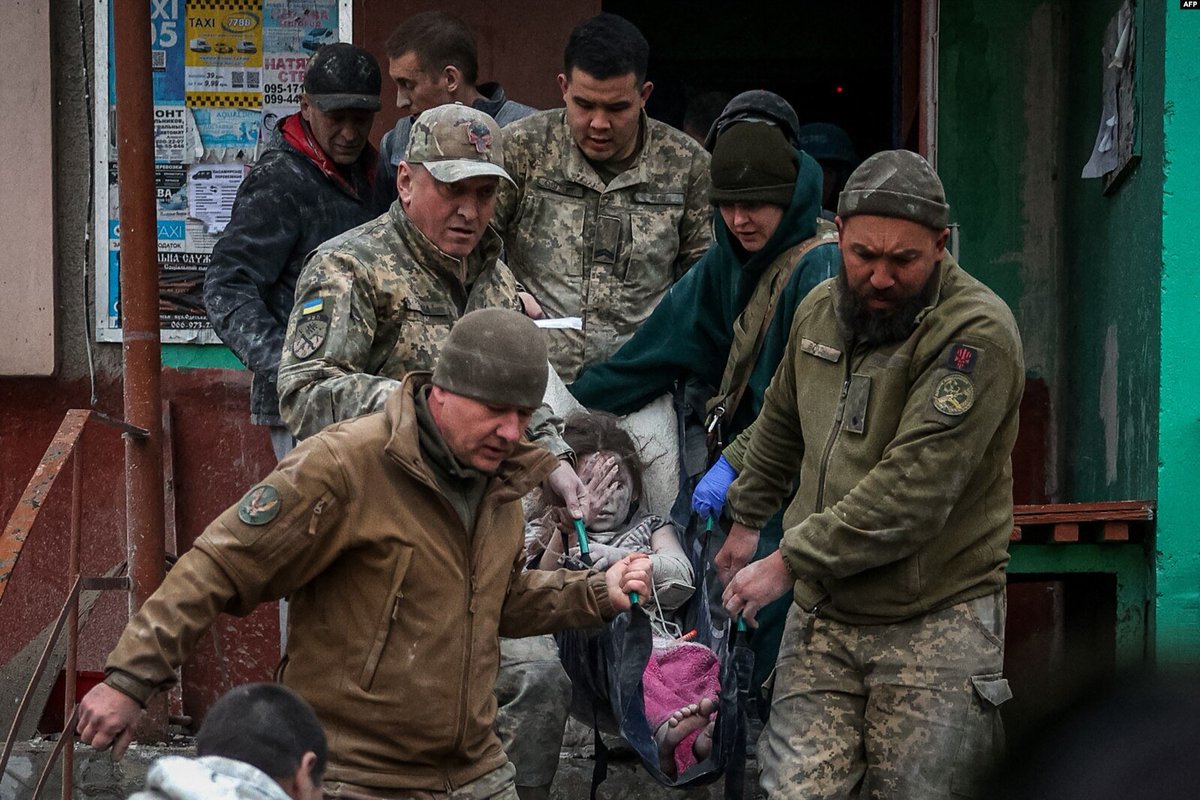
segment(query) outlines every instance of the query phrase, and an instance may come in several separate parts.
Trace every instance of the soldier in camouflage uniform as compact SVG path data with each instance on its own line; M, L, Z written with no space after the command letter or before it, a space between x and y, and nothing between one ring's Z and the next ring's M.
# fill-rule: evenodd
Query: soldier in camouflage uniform
M280 413L297 437L308 437L334 422L379 410L407 372L432 368L453 324L468 311L486 307L521 309L516 281L500 257L500 238L488 227L498 182L506 179L499 126L487 113L461 105L444 105L423 113L414 125L407 153L397 172L399 198L385 215L326 243L309 257L298 284L279 375ZM557 768L562 733L568 712L570 685L551 636L502 640L497 725L508 754L517 769L516 784L524 797L528 787L548 787ZM543 405L530 425L529 438L563 459L573 456L558 432L558 422ZM551 486L563 497L582 488L570 464L565 459L551 477Z
M502 187L495 219L514 273L548 318L580 317L583 328L549 330L551 362L565 382L573 380L584 366L607 359L630 337L671 285L707 250L711 241L708 154L690 137L646 116L643 109L653 87L645 79L649 45L632 23L611 14L601 14L575 28L565 49L565 73L558 76L566 108L537 113L505 127L505 160L514 184Z
M269 427L277 459L287 453L295 442L280 418L276 379L288 317L292 309L296 283L306 256L319 244L375 217L384 209L372 199L376 155L367 137L380 103L381 72L371 53L344 42L323 47L306 69L300 112L281 121L282 142L261 157L239 188L229 223L214 247L204 286L204 303L216 334L254 374L251 393L251 423Z
M759 608L790 591L793 599L776 668L771 715L758 746L762 785L773 798L945 798L977 795L980 776L994 766L1003 736L998 707L1012 695L1002 675L1007 544L1012 527L1012 453L1024 380L1022 348L1015 321L1004 301L960 268L945 250L949 210L940 181L924 158L907 151L888 151L869 158L850 178L839 200L841 272L812 291L796 311L787 349L754 426L724 452L739 473L725 504L734 523L715 563L727 584L724 599L729 612L753 621ZM795 485L796 493L784 516L780 550L747 566L762 527Z

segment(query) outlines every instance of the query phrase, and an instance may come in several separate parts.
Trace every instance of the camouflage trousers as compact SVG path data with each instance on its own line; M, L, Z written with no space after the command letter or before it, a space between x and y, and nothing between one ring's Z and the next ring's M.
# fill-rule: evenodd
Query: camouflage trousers
M813 615L793 606L787 618L775 674L771 715L759 742L760 783L770 798L886 798L890 800L926 800L978 796L979 779L994 768L1003 748L1003 730L998 707L1012 695L1002 674L1005 602L1003 591L900 623L868 626L848 625Z
M558 649L553 637L546 635L518 639L500 638L500 667L495 689L498 706L496 729L509 759L516 768L516 785L524 787L549 786L557 770L571 695L571 683L559 660Z
M424 790L404 790L389 792L354 787L344 784L326 784L323 788L324 800L519 800L513 782L514 769L511 762L466 784L450 792L435 792Z

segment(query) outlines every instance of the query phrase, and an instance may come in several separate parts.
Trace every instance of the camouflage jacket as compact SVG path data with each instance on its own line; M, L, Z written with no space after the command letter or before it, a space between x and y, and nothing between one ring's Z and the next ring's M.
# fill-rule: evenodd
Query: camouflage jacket
M795 578L794 601L803 608L845 623L871 625L898 622L996 592L1004 586L1008 542L1013 526L1011 452L1015 441L1024 382L1022 346L1013 314L1000 298L946 255L934 271L935 296L906 340L872 347L845 340L836 312L839 296L837 279L829 279L812 290L796 311L787 348L765 396L761 416L724 452L740 471L728 492L726 509L734 520L755 529L762 527L799 483L783 518L782 557Z
M369 147L349 175L350 183L358 189L358 196L349 193L292 145L285 142L265 153L240 186L228 225L214 248L205 278L204 299L207 313L217 335L254 374L251 395L251 417L254 424L281 425L275 382L287 321L292 308L295 287L305 256L321 243L375 217L382 208L372 204L366 174L376 155Z
M538 300L548 317L582 317L583 330L549 330L550 360L565 382L573 380L583 366L608 359L644 321L669 288L711 245L709 154L684 134L642 114L642 150L632 166L606 185L575 143L561 108L531 115L504 128L504 163L516 187L502 184L494 224L504 238L506 257L519 282Z
M279 373L280 412L288 428L301 439L335 422L378 410L406 372L432 368L453 323L470 310L486 307L520 308L515 278L499 257L501 240L490 228L477 248L463 260L445 254L419 231L397 201L389 212L322 245L305 263L296 292L296 303L289 321Z

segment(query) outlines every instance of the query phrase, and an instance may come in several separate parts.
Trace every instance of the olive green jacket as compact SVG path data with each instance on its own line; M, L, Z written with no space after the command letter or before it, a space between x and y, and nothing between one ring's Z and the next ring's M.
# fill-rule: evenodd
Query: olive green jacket
M1011 454L1018 428L1018 408L1024 388L1023 352L1011 311L992 291L961 269L947 253L936 269L934 296L908 340L875 347L848 343L835 313L839 287L835 278L815 288L796 312L786 353L766 394L762 413L733 454L741 469L727 496L731 518L756 530L780 507L798 477L798 489L784 516L783 559L795 577L794 600L803 607L853 625L899 621L996 591L1004 585L1008 543L1013 524Z

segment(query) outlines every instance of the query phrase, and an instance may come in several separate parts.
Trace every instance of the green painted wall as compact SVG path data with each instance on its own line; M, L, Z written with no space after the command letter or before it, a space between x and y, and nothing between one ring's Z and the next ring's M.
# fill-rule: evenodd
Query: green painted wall
M1200 254L1200 212L1196 203L1200 184L1200 32L1200 10L1183 11L1172 1L1165 11L1165 68L1161 80L1163 88L1162 119L1156 123L1166 151L1161 166L1165 181L1162 195L1161 366L1158 418L1158 490L1156 644L1159 661L1200 665L1200 542L1195 501L1200 473L1200 368L1200 344L1196 333L1200 294L1200 272L1195 265ZM1149 103L1145 122L1150 123Z
M1066 386L1063 425L1065 499L1080 501L1155 497L1158 426L1159 301L1163 200L1162 121L1163 51L1162 3L1145 3L1136 61L1141 90L1139 100L1141 161L1111 195L1104 195L1102 180L1078 178L1093 146L1100 118L1102 69L1100 50L1105 28L1119 7L1118 0L1074 0L1069 9L1071 37L1067 68L1065 154L1061 175L1065 186L1064 241L1066 269L1065 370Z
M220 345L197 345L163 344L161 351L162 365L167 368L184 369L213 368L243 369L243 366L227 347Z
M941 4L937 168L946 186L954 220L960 224L960 260L966 269L992 287L1012 308L1022 333L1028 378L1044 382L1051 410L1061 408L1063 274L1060 177L1062 64L1065 38L1064 10L1061 3L1018 0L1002 3L968 0ZM1039 422L1047 427L1045 492L1052 497L1060 496L1057 436L1053 411L1050 418Z

